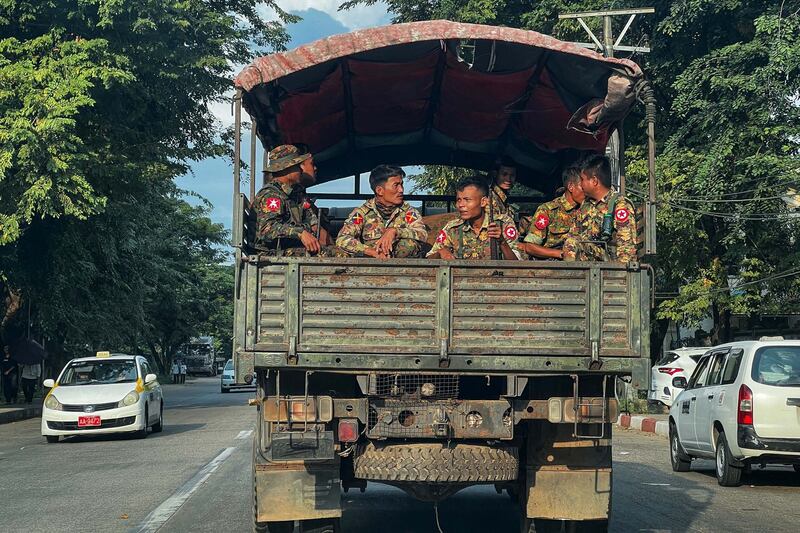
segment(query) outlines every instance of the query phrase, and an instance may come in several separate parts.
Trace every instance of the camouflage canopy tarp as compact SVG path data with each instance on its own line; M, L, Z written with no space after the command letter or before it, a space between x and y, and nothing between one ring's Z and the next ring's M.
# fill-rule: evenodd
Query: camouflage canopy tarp
M315 155L321 182L368 170L377 164L442 164L486 169L501 155L512 157L520 166L520 180L540 190L554 189L561 166L576 156L576 150L603 151L610 134L634 104L637 84L643 79L642 70L630 60L606 58L592 51L532 31L443 21L426 21L368 29L326 38L284 53L260 57L240 73L234 83L243 90L243 106L257 121L258 135L266 149L281 143L304 143Z

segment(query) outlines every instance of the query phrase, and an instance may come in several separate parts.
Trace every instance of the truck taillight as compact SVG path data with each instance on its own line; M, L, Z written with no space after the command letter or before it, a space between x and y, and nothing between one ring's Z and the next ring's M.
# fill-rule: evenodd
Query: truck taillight
M738 418L738 424L743 425L753 425L753 394L750 388L742 383L739 390L737 420Z
M338 440L341 442L356 442L359 436L358 425L358 419L340 419L338 423Z
M662 373L668 374L671 376L679 372L682 372L683 370L682 368L662 367L661 367L657 370Z

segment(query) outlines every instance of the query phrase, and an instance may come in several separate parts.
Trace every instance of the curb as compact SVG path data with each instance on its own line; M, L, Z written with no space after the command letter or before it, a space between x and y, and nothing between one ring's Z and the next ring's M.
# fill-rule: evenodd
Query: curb
M42 413L42 406L31 406L22 408L8 410L0 413L0 424L4 424L32 418L40 417Z
M665 420L658 420L653 418L642 416L636 416L621 414L617 421L617 425L621 427L644 432L652 433L667 438L669 437L669 423Z

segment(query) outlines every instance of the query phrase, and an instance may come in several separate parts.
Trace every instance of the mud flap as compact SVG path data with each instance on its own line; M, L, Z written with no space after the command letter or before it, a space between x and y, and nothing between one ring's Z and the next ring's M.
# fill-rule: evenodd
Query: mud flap
M606 519L610 516L612 487L611 440L610 425L608 425L605 439L576 439L572 437L572 425L540 422L536 431L529 432L527 447L527 463L525 469L525 515L530 518L581 520L597 520Z
M257 496L256 513L259 522L317 519L342 517L339 460L322 463L294 462L283 462L269 463L258 460L255 466L255 479Z

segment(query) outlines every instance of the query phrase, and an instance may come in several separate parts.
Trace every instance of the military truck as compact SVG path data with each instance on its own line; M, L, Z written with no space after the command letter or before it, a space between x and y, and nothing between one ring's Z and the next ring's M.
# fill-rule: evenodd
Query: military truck
M183 359L187 367L187 373L195 375L203 374L209 376L213 376L217 375L217 366L215 356L215 349L213 343L213 338L208 336L194 338L179 347L176 358Z
M253 461L253 516L255 531L291 532L298 521L300 531L339 531L343 490L367 488L368 482L391 484L419 499L435 503L470 485L485 484L507 492L519 503L523 533L560 520L574 530L606 530L611 503L612 480L611 425L619 410L613 392L619 378L646 390L649 373L649 324L653 276L644 259L655 252L653 97L640 68L632 61L612 58L530 31L432 20L357 31L257 59L236 77L234 198L235 286L234 358L237 381L257 384ZM637 101L644 101L650 140L649 189L637 215L641 253L634 262L489 261L292 257L263 253L254 246L255 216L249 206L260 180L254 172L262 151L284 143L303 143L314 153L319 183L353 180L353 192L311 193L318 201L364 200L359 177L377 164L457 166L486 171L500 155L515 159L521 183L552 198L563 168L584 151L615 155L618 185L624 190L623 121ZM250 115L250 195L240 189L242 107ZM430 202L452 202L450 196L408 195L406 200L422 202L423 215Z

